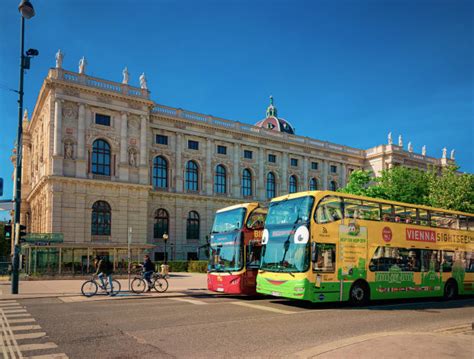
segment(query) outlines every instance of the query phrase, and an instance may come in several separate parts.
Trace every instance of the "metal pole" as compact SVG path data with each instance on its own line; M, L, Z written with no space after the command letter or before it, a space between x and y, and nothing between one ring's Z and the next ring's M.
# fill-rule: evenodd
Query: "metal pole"
M129 293L131 290L131 251L132 233L132 227L129 227L128 230L128 272L128 287Z
M165 265L167 265L167 256L168 258L167 251L167 240L164 241L165 247Z
M20 64L19 94L18 105L18 122L17 145L17 151L15 175L15 209L14 226L15 224L14 239L13 261L12 269L11 290L12 294L18 294L19 280L19 264L20 242L20 221L21 199L21 188L22 166L22 134L23 130L22 126L23 100L23 90L24 68L24 34L25 20L23 16L21 16L21 29Z

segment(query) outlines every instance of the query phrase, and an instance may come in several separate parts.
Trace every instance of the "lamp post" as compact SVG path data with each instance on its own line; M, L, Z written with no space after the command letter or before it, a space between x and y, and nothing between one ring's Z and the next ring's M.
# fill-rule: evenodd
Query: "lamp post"
M14 221L15 228L14 233L14 245L12 269L12 279L11 290L12 294L18 294L20 247L20 221L21 199L22 156L22 135L23 129L22 125L23 105L23 92L24 70L29 68L29 61L32 56L36 56L39 53L35 50L31 49L25 55L24 48L24 39L25 19L29 19L36 15L33 6L29 0L22 0L18 8L21 14L20 59L20 69L19 88L18 92L19 96L18 103L18 122L16 164L15 175L14 214L15 212Z
M169 238L168 234L166 233L164 233L162 239L163 237L164 245L164 249L165 253L164 260L164 264L167 265L167 242Z

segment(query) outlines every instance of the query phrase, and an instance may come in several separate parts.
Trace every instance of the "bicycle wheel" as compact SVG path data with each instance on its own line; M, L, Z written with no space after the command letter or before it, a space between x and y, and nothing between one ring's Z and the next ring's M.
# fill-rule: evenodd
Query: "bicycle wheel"
M91 297L95 295L96 294L98 290L98 286L96 282L92 280L88 280L82 284L81 289L82 294L87 297Z
M143 293L146 289L146 284L143 278L136 278L132 281L131 286L131 288L133 292L138 294Z
M165 278L160 276L161 277L156 277L153 284L154 289L158 292L161 293L165 292L168 288L168 282Z
M121 290L121 286L120 282L114 279L112 280L113 284L113 289L111 292L109 283L107 283L107 291L111 294L109 295L114 296L118 294Z

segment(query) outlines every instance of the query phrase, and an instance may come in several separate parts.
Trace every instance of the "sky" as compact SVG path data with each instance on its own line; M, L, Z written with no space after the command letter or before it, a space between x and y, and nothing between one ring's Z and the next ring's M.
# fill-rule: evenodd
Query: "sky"
M31 61L31 68L25 76L25 107L32 113L41 86L49 68L55 66L55 53L60 49L65 53L63 68L78 71L78 60L84 55L88 61L87 74L121 82L123 67L128 66L131 84L139 85L138 76L145 71L152 99L158 103L252 124L262 119L272 94L280 116L288 120L300 135L364 149L386 143L388 132L392 132L395 142L401 133L406 147L411 140L415 152L420 153L423 145L427 145L427 155L441 158L442 148L456 149L456 159L462 171L473 173L474 79L474 2L458 0L351 0L309 1L285 0L214 1L32 0L37 15L26 22L26 48L37 48L40 54ZM16 136L18 116L17 94L10 89L18 89L19 63L20 15L17 8L19 0L0 0L0 176L6 181L3 199L12 198L12 167L10 157Z

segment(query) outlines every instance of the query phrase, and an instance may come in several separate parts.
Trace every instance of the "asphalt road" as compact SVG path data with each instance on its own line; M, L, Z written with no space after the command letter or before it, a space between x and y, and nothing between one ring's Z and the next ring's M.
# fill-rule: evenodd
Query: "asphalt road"
M252 298L210 296L196 297L107 300L91 301L85 298L81 302L66 303L59 298L24 300L17 301L34 319L46 336L36 339L36 343L55 343L58 347L52 351L64 353L71 358L129 358L252 357L291 357L297 353L320 345L363 335L388 331L419 332L433 332L456 326L470 324L474 321L474 299L466 298L451 302L433 301L383 302L363 308L354 308L341 304L321 306L275 298ZM48 353L47 349L36 352L31 349L34 355ZM474 336L470 335L465 340L472 345Z

